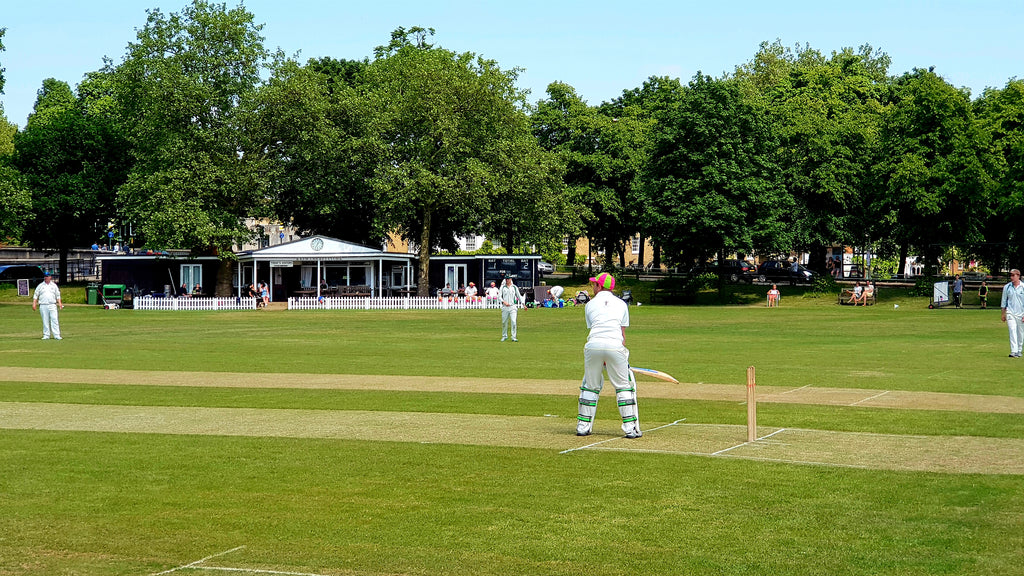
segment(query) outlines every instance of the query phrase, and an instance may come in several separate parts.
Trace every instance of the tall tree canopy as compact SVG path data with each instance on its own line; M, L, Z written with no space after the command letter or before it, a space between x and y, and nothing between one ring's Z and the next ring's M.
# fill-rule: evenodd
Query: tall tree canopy
M0 94L4 94L5 78L5 69L0 65ZM0 28L0 54L5 50L3 43L3 38L6 33L6 28ZM2 104L0 104L0 113L3 112L2 108Z
M763 44L754 59L736 70L735 77L747 87L747 93L763 99L774 120L779 136L780 164L786 187L794 199L794 249L809 251L811 267L824 270L826 247L860 245L865 238L868 216L863 194L878 144L878 132L888 88L889 56L866 45L856 51L846 48L827 57L807 46L788 49L777 42Z
M640 206L635 193L636 176L646 159L647 140L652 122L636 105L616 102L597 108L587 105L571 86L556 81L547 87L548 98L539 101L531 119L533 133L545 149L555 152L566 165L565 180L569 198L580 215L582 227L570 227L570 259L574 254L575 238L580 234L585 234L604 251L606 265L611 265L616 254L622 259L623 241L639 231L638 212Z
M934 266L938 258L949 245L981 241L991 212L991 197L995 186L993 158L989 152L988 135L976 119L967 92L954 88L931 70L917 69L900 77L893 86L892 103L882 118L878 161L873 168L874 185L870 191L869 205L877 225L873 235L877 237L891 237L906 253L912 245L924 255L928 266Z
M35 108L24 130L16 135L13 163L22 176L23 185L31 192L31 209L22 237L35 247L59 251L60 280L66 279L68 252L75 247L90 244L98 239L115 213L115 190L123 183L128 166L128 145L114 119L91 106L88 98L76 97L66 83L48 78L39 91ZM88 93L89 80L83 83Z
M325 234L357 243L380 244L388 231L381 228L375 194L369 183L376 162L371 149L368 156L364 151L364 138L369 127L366 101L361 96L363 77L367 62L324 59L309 61L304 67L292 60L278 60L274 66L274 72L250 104L252 156L261 155L268 159L268 174L273 183L268 190L278 219L290 222L303 233Z
M998 265L1008 258L1013 262L1012 267L1019 267L1024 260L1024 80L1013 79L1003 89L988 89L974 104L976 114L991 139L993 154L993 171L996 181L992 203L995 215L991 220L986 232L987 244L979 250L989 261Z
M716 80L699 73L681 93L679 101L669 108L655 135L649 166L645 174L646 197L661 209L653 218L652 236L665 248L666 256L677 263L706 258L716 253L722 258L733 251L772 253L791 246L792 199L784 189L776 159L778 140L771 122L763 107L743 95L739 83L731 80Z
M534 142L523 137L529 135L529 122L523 110L525 94L515 86L518 70L502 70L496 62L468 53L459 54L432 46L425 41L434 31L420 28L398 29L393 33L391 44L376 49L374 60L367 66L363 96L367 100L366 120L372 127L359 145L366 159L375 158L369 182L376 192L383 228L396 230L418 247L420 259L418 288L420 295L428 294L428 265L433 248L454 248L455 237L479 231L490 212L502 210L514 178L529 178L543 182L544 166L524 158L540 157ZM524 174L525 167L534 170L534 175Z
M232 246L251 236L244 218L267 213L266 184L259 156L244 155L246 133L240 104L254 92L267 56L260 33L262 26L254 23L252 14L240 6L229 10L224 5L195 0L180 12L167 15L151 9L145 26L138 31L136 41L129 44L124 61L113 70L117 100L134 146L135 164L119 195L124 217L134 223L150 246L188 248L194 252L230 258ZM220 273L216 293L230 293L230 274Z

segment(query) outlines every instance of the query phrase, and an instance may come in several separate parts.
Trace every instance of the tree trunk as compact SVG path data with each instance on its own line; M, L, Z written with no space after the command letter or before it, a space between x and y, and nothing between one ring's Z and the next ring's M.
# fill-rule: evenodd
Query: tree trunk
M809 251L809 257L808 268L823 275L827 274L827 264L826 260L827 250L825 246L821 244L813 244Z
M907 258L909 254L909 249L908 244L902 243L899 248L899 260L898 265L897 274L905 278L907 272L906 268L906 264Z
M430 210L424 208L423 217L423 225L421 233L419 251L419 267L417 292L417 296L429 296L429 268L430 246L430 234L432 214Z
M232 277L234 273L233 261L229 259L221 258L219 262L214 291L215 296L226 297L235 296L232 293ZM268 281L268 286L272 281L272 276Z
M576 245L578 238L574 238L570 237L567 243L567 248L566 265L575 267L576 253Z
M652 267L660 270L661 264L661 249L660 245L655 244L653 250Z

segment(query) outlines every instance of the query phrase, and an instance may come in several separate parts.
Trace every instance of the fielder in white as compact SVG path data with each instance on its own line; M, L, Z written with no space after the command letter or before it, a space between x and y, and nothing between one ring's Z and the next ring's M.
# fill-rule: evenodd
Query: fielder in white
M501 305L502 315L502 342L507 341L510 326L511 328L511 338L513 342L517 342L517 313L519 308L523 306L523 298L518 288L513 282L510 276L501 287L499 297Z
M1007 323L1009 335L1010 349L1009 358L1020 358L1024 347L1024 284L1021 283L1019 269L1011 269L1010 274L1011 281L1004 286L1001 299L1002 321Z
M608 377L616 391L617 404L622 420L622 430L626 438L638 438L642 436L638 419L637 401L635 379L629 368L629 351L625 346L625 328L629 326L629 314L627 304L612 293L616 280L606 272L589 279L595 290L595 296L586 304L585 315L587 326L590 330L587 342L584 348L584 375L579 398L579 412L576 432L578 436L586 436L591 434L599 396L604 384L603 372L607 371Z
M52 275L46 274L43 281L35 288L33 299L33 310L40 310L43 326L43 340L52 338L58 340L62 339L60 331L58 315L58 308L63 309L60 291L57 285L52 282Z

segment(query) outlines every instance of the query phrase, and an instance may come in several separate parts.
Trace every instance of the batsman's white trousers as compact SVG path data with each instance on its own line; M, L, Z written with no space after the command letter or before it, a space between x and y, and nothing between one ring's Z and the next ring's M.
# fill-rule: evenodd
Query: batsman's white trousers
M43 338L61 338L58 315L58 306L55 304L39 304L39 310L41 315L43 326Z
M1006 315L1009 335L1010 349L1010 353L1019 356L1022 354L1022 348L1024 348L1024 317L1015 315L1008 313Z
M592 428L599 396L604 384L603 372L607 371L608 377L615 389L618 408L622 421L622 433L640 432L638 416L635 380L628 364L629 350L623 346L612 348L601 348L588 343L584 349L584 374L579 401L579 409L577 433L588 434Z
M518 307L508 307L502 306L502 339L504 340L508 337L509 327L511 327L511 337L513 340L517 340L517 317Z

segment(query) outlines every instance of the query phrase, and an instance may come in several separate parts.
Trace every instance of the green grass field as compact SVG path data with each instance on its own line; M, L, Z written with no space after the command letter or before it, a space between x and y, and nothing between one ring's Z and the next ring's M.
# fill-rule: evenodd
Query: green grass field
M778 309L764 309L758 293L745 296L750 306L633 308L627 342L633 363L676 375L683 397L657 393L654 383L640 382L640 412L647 434L636 442L618 439L613 394L603 393L593 440L573 436L585 329L580 309L523 311L518 344L498 342L500 318L494 311L140 313L71 305L61 315L65 341L40 341L41 322L28 303L0 305L0 574L304 574L308 575L461 574L623 575L628 574L1024 575L1024 476L1019 465L1024 438L1022 361L1009 359L1006 333L997 309L926 310L927 300L892 297L868 308L839 307L829 299L804 299L792 290ZM752 364L764 390L880 394L978 399L981 404L881 408L859 403L772 402L758 406L758 426L784 432L743 447L745 369ZM942 460L946 445L990 472L969 474ZM686 391L716 385L739 391L736 400L685 397Z

